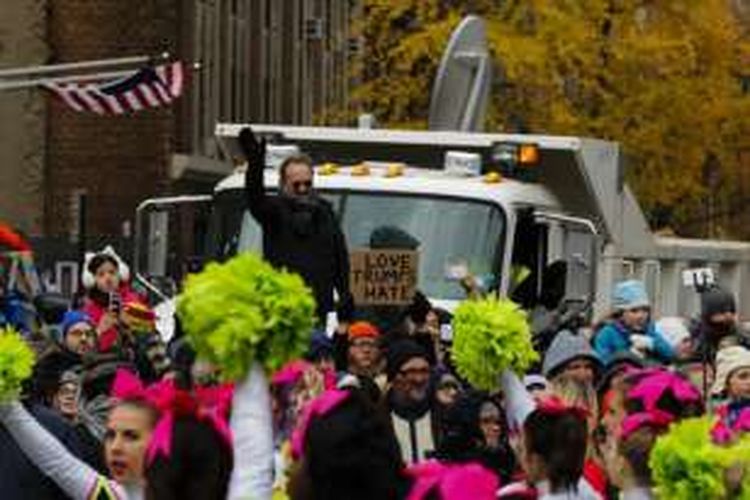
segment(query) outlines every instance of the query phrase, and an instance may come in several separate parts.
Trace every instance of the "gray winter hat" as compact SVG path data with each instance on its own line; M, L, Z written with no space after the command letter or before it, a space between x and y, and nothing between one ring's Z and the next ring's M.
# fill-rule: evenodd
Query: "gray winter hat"
M542 373L547 379L551 379L554 374L567 363L576 359L583 358L592 360L595 364L597 368L601 368L601 361L593 350L588 340L582 335L577 335L569 330L561 330L556 336L546 352L543 362Z

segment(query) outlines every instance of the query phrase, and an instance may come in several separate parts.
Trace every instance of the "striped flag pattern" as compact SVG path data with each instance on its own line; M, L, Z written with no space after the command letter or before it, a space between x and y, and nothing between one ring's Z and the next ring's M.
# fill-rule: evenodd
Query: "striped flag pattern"
M113 81L94 83L46 83L44 87L56 94L67 106L78 112L91 112L101 115L118 115L169 105L181 95L184 87L185 77L183 64L179 61L154 67L146 67L135 72L131 75Z

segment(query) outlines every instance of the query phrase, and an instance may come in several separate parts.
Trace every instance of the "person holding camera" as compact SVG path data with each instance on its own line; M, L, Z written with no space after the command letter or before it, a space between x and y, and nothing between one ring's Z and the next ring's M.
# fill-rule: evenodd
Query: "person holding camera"
M109 246L100 252L87 254L81 282L86 290L82 311L88 315L96 326L97 340L97 347L100 352L109 352L121 341L122 319L122 312L125 304L144 302L129 286L130 271L128 267Z

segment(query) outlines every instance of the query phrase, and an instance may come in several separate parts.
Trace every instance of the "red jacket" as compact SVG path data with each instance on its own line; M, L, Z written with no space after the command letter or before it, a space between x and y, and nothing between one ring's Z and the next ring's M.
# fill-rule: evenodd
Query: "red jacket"
M86 313L91 317L95 325L99 324L102 318L107 312L106 306L101 305L90 298L86 296L82 309ZM98 343L98 350L101 352L108 352L114 347L118 339L119 334L117 327L113 327L99 334ZM143 298L132 290L128 284L122 284L118 292L121 297L123 305L128 303L135 302L144 303Z

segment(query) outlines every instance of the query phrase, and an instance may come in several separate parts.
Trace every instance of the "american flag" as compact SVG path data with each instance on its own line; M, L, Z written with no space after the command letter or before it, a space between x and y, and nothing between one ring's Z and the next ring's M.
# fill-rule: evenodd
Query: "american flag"
M112 114L116 115L169 105L182 94L185 77L183 65L180 61L168 64L140 69L129 76L112 81L95 83L48 83L43 86L56 94L72 109L79 112L91 112L101 115Z

